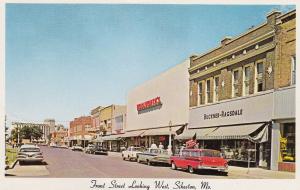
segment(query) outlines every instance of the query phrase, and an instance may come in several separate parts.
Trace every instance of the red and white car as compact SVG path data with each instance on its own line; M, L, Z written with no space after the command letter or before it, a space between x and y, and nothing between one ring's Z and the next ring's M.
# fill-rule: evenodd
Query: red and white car
M174 170L178 168L187 169L190 173L194 173L195 170L207 169L212 170L216 170L222 172L223 172L223 174L227 175L228 171L228 165L227 161L223 158L221 156L220 151L208 149L183 149L180 154L180 155L170 157L170 162L171 166Z

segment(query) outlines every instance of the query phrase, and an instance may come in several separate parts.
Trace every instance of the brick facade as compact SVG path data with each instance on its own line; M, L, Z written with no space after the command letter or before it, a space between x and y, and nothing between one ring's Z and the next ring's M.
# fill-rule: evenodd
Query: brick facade
M245 95L244 72L245 65L250 67L249 80L249 95L257 92L259 88L256 81L262 82L262 91L283 87L290 85L291 75L291 56L295 54L295 19L288 22L283 19L279 12L273 11L267 17L267 21L261 25L251 29L245 33L233 39L227 38L221 41L221 45L208 53L197 56L193 54L190 58L191 62L191 66L189 70L190 76L190 107L199 106L198 85L201 81L203 87L202 91L204 99L206 99L206 80L211 79L211 99L206 103L212 103L214 91L214 77L219 75L219 87L218 91L219 101L233 98L234 97L240 97ZM262 75L257 77L257 64L263 63ZM233 85L233 72L238 71L237 82ZM238 89L234 92L234 87Z
M89 135L89 132L85 129L92 126L92 120L91 116L81 116L83 117L76 118L72 121L70 123L70 137L79 136L84 137L84 135Z
M288 86L291 84L291 57L296 54L296 15L295 11L289 14L285 15L284 16L279 18L277 22L277 24L278 22L276 34L277 33L276 37L277 45L276 51L275 72L274 70L275 76L275 88L279 88L283 87Z

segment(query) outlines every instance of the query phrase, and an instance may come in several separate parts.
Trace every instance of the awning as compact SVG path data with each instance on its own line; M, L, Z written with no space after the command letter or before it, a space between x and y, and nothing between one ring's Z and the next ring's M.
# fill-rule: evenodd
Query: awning
M140 136L146 131L144 130L137 130L135 131L130 131L123 133L125 134L120 135L121 138L131 137L135 137Z
M165 127L163 128L149 129L145 131L142 135L143 136L149 136L164 135L169 135L170 133L170 127ZM171 127L171 134L174 135L175 135L177 130L178 130L183 126L173 126L175 127Z
M188 130L184 130L184 132L182 134L175 136L175 139L180 140L185 140L192 139L196 134L196 130L194 129L186 129Z
M109 141L118 140L121 138L121 134L119 135L114 135L104 136L101 138L105 141Z
M202 139L200 138L206 135L215 130L217 129L214 126L213 128L209 128L193 129L188 129L183 131L183 133L177 136L175 136L175 139L180 140L186 140L191 139L195 137L197 138L195 139Z
M204 140L227 139L247 139L251 140L252 137L250 135L253 133L258 131L259 130L263 130L265 125L265 123L263 124L259 123L261 124L250 124L246 125L230 126L218 127L214 130L208 134L199 136L199 138L197 134L197 139Z

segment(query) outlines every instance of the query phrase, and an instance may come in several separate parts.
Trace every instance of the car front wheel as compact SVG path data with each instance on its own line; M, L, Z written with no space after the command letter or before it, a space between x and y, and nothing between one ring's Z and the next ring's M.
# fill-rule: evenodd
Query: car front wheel
M192 166L188 166L188 169L189 173L194 173L194 170Z
M137 162L140 163L141 162L138 156L137 158Z
M147 161L147 165L150 166L153 164L148 160Z

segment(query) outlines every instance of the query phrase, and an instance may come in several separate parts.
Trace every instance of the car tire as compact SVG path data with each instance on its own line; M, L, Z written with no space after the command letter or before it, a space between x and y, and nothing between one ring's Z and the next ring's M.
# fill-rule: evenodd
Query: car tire
M190 173L194 173L194 170L192 166L188 166L188 172Z
M131 161L129 154L127 158L129 162L130 161Z
M222 172L221 175L224 176L228 176L228 172Z
M147 165L149 166L153 165L152 164L150 160L147 160Z
M171 165L171 169L176 170L177 168L176 164L174 163L176 162L172 162Z
M122 154L122 159L125 160L125 158Z
M137 158L137 163L141 163L141 162L138 156Z

